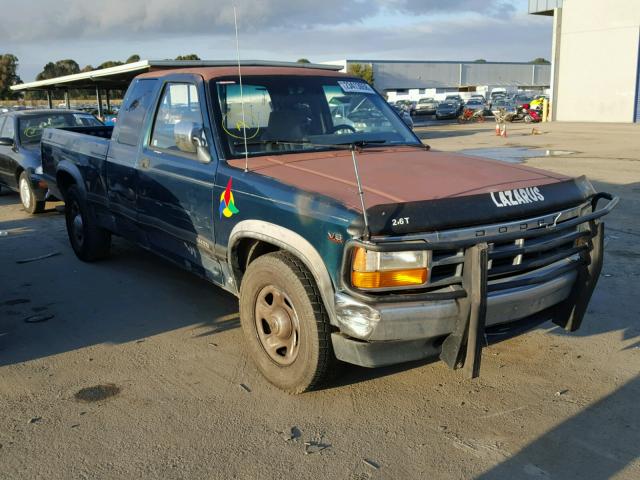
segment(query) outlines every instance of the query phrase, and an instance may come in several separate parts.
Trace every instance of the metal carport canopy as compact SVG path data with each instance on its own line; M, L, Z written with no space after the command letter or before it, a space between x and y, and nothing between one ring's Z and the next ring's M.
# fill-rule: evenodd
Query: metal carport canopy
M92 89L97 87L103 89L126 89L133 78L142 73L155 70L196 67L219 66L232 66L237 65L237 61L220 61L198 60L181 61L169 60L142 60L140 61L113 67L37 81L15 85L10 87L12 91L27 91L42 90L47 91L57 89ZM340 70L340 66L290 62L279 62L256 60L242 60L241 66L278 66L312 68L328 70Z

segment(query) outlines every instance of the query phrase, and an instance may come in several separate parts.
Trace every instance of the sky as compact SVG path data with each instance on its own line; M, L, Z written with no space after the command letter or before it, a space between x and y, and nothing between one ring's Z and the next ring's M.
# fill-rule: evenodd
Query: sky
M526 0L235 0L238 18L240 53L242 59L293 61L303 57L316 62L341 59L448 60L529 61L537 57L550 58L552 25L551 18L528 15ZM4 14L0 26L0 53L12 53L19 58L19 73L23 81L32 81L47 62L71 58L81 65L98 65L107 60L124 60L134 53L145 59L169 59L181 54L197 53L202 59L223 60L235 58L233 0L20 0L0 0Z

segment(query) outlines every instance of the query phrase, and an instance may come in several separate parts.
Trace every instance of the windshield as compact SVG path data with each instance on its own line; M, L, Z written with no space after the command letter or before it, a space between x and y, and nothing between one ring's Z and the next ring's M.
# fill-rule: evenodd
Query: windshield
M18 119L20 141L22 144L39 143L41 139L42 133L45 128L57 128L87 126L99 126L103 124L92 115L79 113L49 113L51 114L34 115L30 115L22 117Z
M328 77L275 75L271 76L243 76L244 124L239 84L236 76L211 82L212 96L214 100L215 122L227 155L232 158L242 157L245 153L243 131L246 126L247 150L249 155L299 152L326 149L338 144L367 143L394 145L422 145L388 103L366 83L360 80Z
M432 103L434 101L433 98L425 98L420 100L419 99L419 103L423 103L421 104L428 103Z

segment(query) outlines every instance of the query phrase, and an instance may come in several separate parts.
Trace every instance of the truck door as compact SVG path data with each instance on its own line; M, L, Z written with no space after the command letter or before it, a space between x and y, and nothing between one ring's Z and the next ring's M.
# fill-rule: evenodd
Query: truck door
M137 185L138 177L136 167L136 161L139 151L142 146L142 139L145 128L145 120L152 115L153 106L156 95L158 81L154 79L138 79L133 82L126 94L112 137L107 156L106 175L109 209L114 215L118 231L124 236L144 244L144 238L137 225Z
M140 157L138 168L138 218L147 235L147 240L151 249L201 275L219 283L221 276L220 264L214 257L213 197L216 161L199 158L195 141L211 152L212 141L205 99L203 78L184 74L171 76L166 80L156 108L151 131Z

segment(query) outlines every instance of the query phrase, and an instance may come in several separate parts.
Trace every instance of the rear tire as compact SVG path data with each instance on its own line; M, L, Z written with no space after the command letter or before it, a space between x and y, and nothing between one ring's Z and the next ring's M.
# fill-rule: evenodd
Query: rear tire
M111 243L111 233L97 225L94 217L87 204L76 185L71 185L65 193L65 217L68 236L72 247L77 257L81 260L86 262L90 262L105 258L109 255Z
M43 212L45 208L45 201L38 201L35 196L28 173L24 170L20 176L18 182L18 189L21 201L25 210L30 214L34 214Z
M269 382L288 393L297 394L314 389L328 377L336 362L331 341L329 320L322 300L312 275L300 260L285 252L273 252L260 257L249 265L244 275L240 290L240 318L249 353L259 370Z

